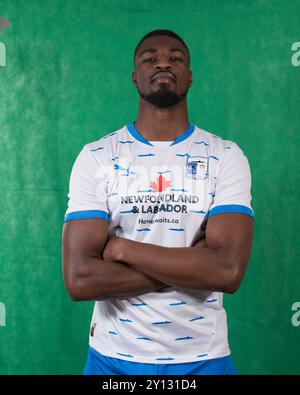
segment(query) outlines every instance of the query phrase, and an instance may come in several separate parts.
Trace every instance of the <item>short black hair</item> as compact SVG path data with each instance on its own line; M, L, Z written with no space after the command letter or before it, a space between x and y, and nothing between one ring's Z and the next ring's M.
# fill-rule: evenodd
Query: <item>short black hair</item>
M188 64L190 64L190 55L189 50L187 46L183 40L179 35L174 32L170 30L162 29L156 29L158 30L154 30L148 33L144 36L142 38L137 45L134 52L134 57L133 61L135 66L135 62L136 54L142 42L146 39L153 36L163 35L173 37L179 40L183 45L187 51L188 55Z

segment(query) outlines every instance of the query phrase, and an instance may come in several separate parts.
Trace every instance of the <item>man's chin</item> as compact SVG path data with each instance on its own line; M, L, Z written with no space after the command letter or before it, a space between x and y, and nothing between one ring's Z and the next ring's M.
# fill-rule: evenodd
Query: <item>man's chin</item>
M168 108L174 106L180 102L185 96L186 95L179 96L174 92L170 91L166 92L157 91L159 92L154 92L150 94L145 95L140 93L140 97L141 97L146 101L159 108Z

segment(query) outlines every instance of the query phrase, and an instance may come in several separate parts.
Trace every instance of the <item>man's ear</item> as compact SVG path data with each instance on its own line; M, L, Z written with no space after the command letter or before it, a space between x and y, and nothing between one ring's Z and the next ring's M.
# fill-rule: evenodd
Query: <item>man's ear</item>
M136 76L136 72L135 69L132 73L132 79L133 83L135 86L136 87L137 87Z

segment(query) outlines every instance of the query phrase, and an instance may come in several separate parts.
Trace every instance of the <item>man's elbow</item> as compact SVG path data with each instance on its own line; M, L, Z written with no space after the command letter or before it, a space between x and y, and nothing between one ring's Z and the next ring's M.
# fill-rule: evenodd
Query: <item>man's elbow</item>
M74 301L81 301L82 299L79 289L77 285L76 281L72 280L68 280L64 279L64 281L65 287L70 298Z
M241 272L238 268L234 268L234 269L229 270L227 274L224 288L223 292L230 294L232 294L236 292L239 288L243 277L244 272L242 275Z
M73 301L81 301L86 300L85 295L85 291L84 280L80 277L74 275L66 274L64 276L64 281L65 287L68 293L68 294Z
M73 301L83 301L84 299L82 294L78 288L74 285L73 286L68 288L68 293L70 297Z
M240 284L234 283L230 283L226 284L226 285L223 290L224 293L231 294L235 293L238 289Z

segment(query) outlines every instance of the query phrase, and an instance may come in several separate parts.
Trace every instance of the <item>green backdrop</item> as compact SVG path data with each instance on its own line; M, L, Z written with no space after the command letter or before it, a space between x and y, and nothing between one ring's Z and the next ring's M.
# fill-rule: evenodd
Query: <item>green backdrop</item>
M67 203L68 182L72 164L83 145L119 128L137 118L138 94L131 81L133 50L143 35L157 28L171 29L181 35L189 47L194 81L188 95L189 117L197 126L238 143L248 157L252 172L252 203L255 213L255 239L247 273L239 290L234 295L225 295L225 305L228 314L230 343L234 360L241 374L300 374L300 320L292 325L292 304L300 300L299 232L300 198L299 154L300 144L299 120L300 68L292 65L292 44L300 41L300 1L292 0L184 0L113 0L48 0L0 0L0 15L11 21L12 26L0 34L0 41L6 46L6 67L0 67L0 173L1 177L0 282L1 323L0 330L0 374L81 374L86 359L89 325L93 302L72 302L64 288L61 265L61 230Z

